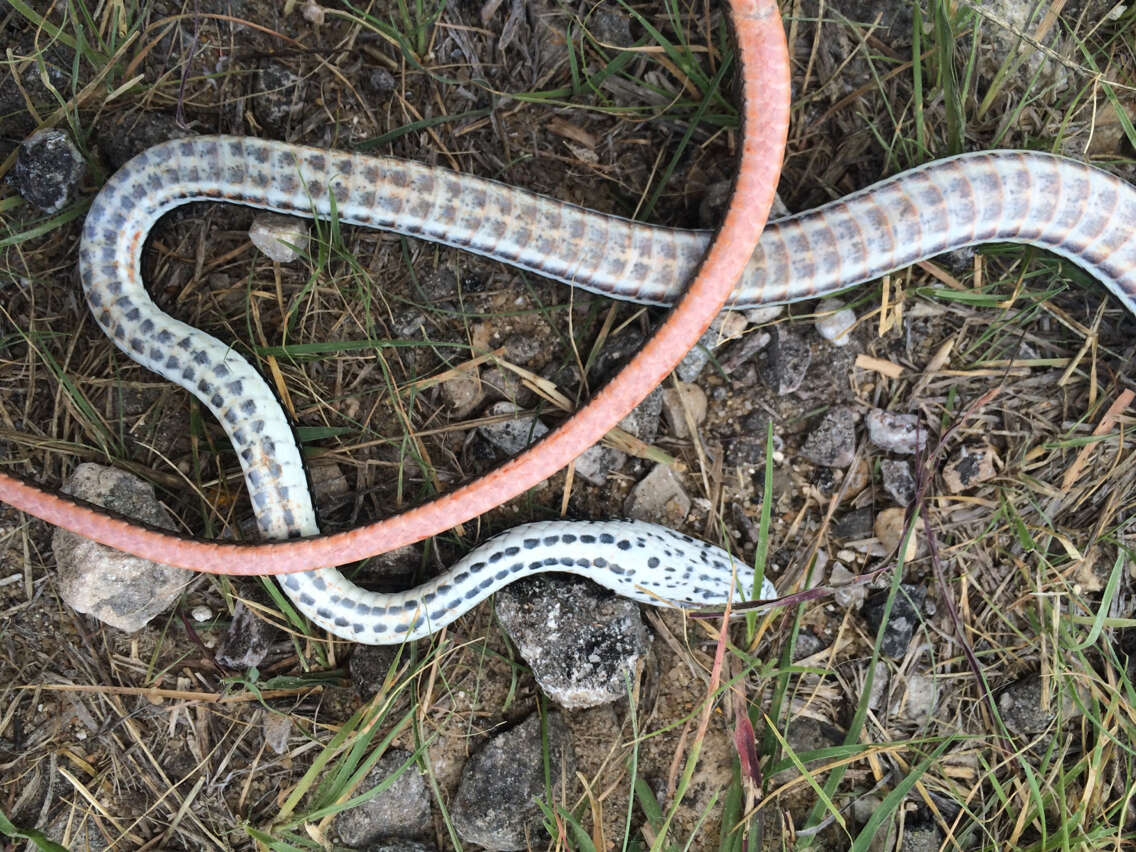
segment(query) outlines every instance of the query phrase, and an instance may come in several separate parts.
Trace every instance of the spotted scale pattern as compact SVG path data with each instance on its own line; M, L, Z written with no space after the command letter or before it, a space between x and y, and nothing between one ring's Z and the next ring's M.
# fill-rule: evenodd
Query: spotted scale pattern
M598 293L649 304L672 304L704 255L710 234L640 225L488 181L404 161L314 149L243 137L202 137L165 143L140 154L112 177L91 206L80 243L80 272L88 304L99 326L132 358L195 394L223 424L239 456L261 531L270 540L318 533L299 452L285 416L263 379L232 348L162 313L149 298L139 276L141 246L154 221L172 208L192 201L219 200L301 215L337 216L342 222L386 229L463 248ZM1129 231L1136 218L1136 190L1108 174L1069 160L1041 154L993 151L933 163L767 229L731 302L736 307L793 301L832 292L951 248L992 240L1028 242L1064 255L1096 276L1131 309L1136 305L1136 242ZM547 570L578 572L635 599L679 605L720 605L736 590L729 584L734 569L747 587L746 573L719 549L658 528L609 522L581 532L558 524L537 534L523 526L483 546L433 583L394 596L361 591L332 568L287 576L280 581L299 609L319 625L340 636L374 644L405 641L437 629L515 577Z

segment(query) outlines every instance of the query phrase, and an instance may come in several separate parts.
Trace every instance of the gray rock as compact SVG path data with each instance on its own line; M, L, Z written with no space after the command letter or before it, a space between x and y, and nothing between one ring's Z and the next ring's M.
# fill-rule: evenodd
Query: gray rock
M695 383L679 382L676 386L666 387L663 392L663 414L674 437L682 439L690 438L691 434L687 421L688 414L696 429L705 421L708 409L708 400L704 391Z
M255 79L256 91L252 101L253 111L259 121L274 132L278 133L285 128L289 119L298 115L303 110L303 80L288 68L271 61L258 71Z
M627 460L626 454L611 447L605 447L597 444L588 449L575 460L575 473L591 484L599 487L605 485L609 473L619 470Z
M942 848L943 840L943 835L936 825L931 823L912 825L905 825L898 852L937 852Z
M543 845L545 836L542 813L536 801L547 797L546 768L552 786L551 795L555 801L560 797L564 780L575 776L575 761L569 733L560 714L554 711L546 715L543 733L541 715L534 713L513 729L494 738L465 764L451 811L454 827L463 841L480 844L488 849L508 852Z
M937 680L931 676L911 673L907 675L903 683L904 693L901 704L897 709L899 716L922 726L931 720L937 707L939 694Z
M881 642L880 653L885 656L894 659L903 657L918 625L922 618L922 611L926 596L925 587L902 583L894 600L889 619ZM882 621L888 593L882 590L873 595L864 603L863 612L872 637L876 635Z
M355 645L348 662L348 673L357 693L365 701L374 697L382 686L391 667L399 655L400 649L397 645L359 645Z
M549 428L534 416L530 415L478 427L478 432L496 448L507 455L512 456L517 454L549 432ZM502 416L516 412L515 406L508 402L499 402L490 407L486 413L491 416Z
M1059 680L1030 675L1010 685L998 697L998 708L1004 722L1010 731L1025 736L1033 736L1048 730L1058 718L1058 713L1064 720L1079 715L1080 711L1072 695L1063 693Z
M855 422L853 409L843 406L838 406L830 409L823 417L820 423L808 435L801 449L801 455L812 463L829 467L843 468L851 464L855 456Z
M906 461L883 459L880 463L880 471L884 490L898 504L905 507L910 505L916 497L916 485L910 464Z
M652 444L657 437L663 402L663 387L656 388L620 422L620 427L645 443Z
M856 574L848 569L840 562L834 562L829 577L829 583L834 589L833 601L840 607L844 609L857 609L861 607L866 599L867 589L863 584L851 585L857 578Z
M383 755L356 790L354 795L363 795L389 780L389 786L370 800L336 814L333 825L342 842L356 847L382 840L401 838L417 839L426 836L432 828L429 797L426 784L417 765L413 763L399 771L412 757L412 753L402 749L392 748Z
M48 214L58 212L72 199L75 188L85 172L85 163L80 153L65 132L52 129L44 129L35 133L24 141L19 147L11 179L16 190L26 201Z
M530 668L541 690L553 700L567 709L581 709L627 698L627 683L633 682L636 670L650 650L650 636L643 622L638 604L615 595L583 579L541 575L513 584L498 592L495 598L496 613L504 629Z
M268 622L255 616L241 601L235 605L233 617L229 627L214 656L217 663L227 668L242 671L261 665L278 633L277 629Z
M129 633L139 630L178 599L184 587L194 577L191 572L132 556L61 529L53 532L52 545L59 573L59 591L65 602L77 611L88 614L109 625ZM175 529L171 519L159 502L152 486L131 474L92 463L80 464L61 489L65 493L131 518L168 530Z
M271 260L282 263L291 263L298 259L300 253L308 251L309 241L309 222L296 217L267 212L257 213L248 231L250 241L266 256Z
M798 336L778 326L773 329L773 339L765 349L759 364L761 377L774 393L780 396L791 393L800 387L812 362L813 356L808 344Z
M633 488L625 503L624 509L630 518L673 526L679 526L689 513L693 503L683 488L679 478L669 466L659 463Z
M875 408L865 418L869 439L875 446L890 452L909 455L924 449L929 435L927 428L921 424L918 416L914 414L900 414Z
M808 658L824 649L826 646L823 640L818 637L812 632L806 629L801 631L798 635L794 647L792 657L793 662Z
M855 541L873 537L874 513L871 507L864 507L847 512L833 524L832 531L834 537L843 541Z
M594 38L607 45L619 47L628 47L634 44L634 39L631 33L629 17L621 11L615 3L609 2L597 6L587 18L588 30Z
M838 299L824 299L817 306L815 310L817 316L814 322L814 326L820 336L838 346L846 346L851 340L851 332L856 323L857 319L855 312Z

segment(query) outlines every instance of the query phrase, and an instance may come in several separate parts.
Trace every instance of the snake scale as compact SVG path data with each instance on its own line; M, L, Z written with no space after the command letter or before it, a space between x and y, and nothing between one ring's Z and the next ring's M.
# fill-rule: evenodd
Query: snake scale
M653 305L675 303L706 253L712 235L639 224L490 181L400 160L321 150L250 138L207 136L164 143L138 155L111 178L95 200L84 225L79 268L89 306L100 326L130 357L195 394L222 423L240 459L261 533L271 541L319 534L300 454L283 411L259 374L228 346L162 313L150 300L137 273L144 236L166 211L192 201L219 200L305 216L337 216L341 222L382 229L458 247L603 295ZM963 155L922 166L806 213L767 226L727 304L738 308L812 298L846 288L947 250L990 241L1023 242L1059 254L1090 272L1136 314L1136 189L1110 174L1071 160L1039 153L997 151ZM380 594L360 590L331 567L280 576L283 589L311 620L339 636L375 645L429 635L517 577L544 571L568 571L589 577L634 600L683 606L719 605L734 592L753 594L753 570L721 549L664 528L638 522L556 522L521 525L486 542L437 579L404 593ZM42 509L43 492L10 477L1 477L0 499L97 539L98 516L75 522ZM198 558L150 552L142 555L200 570ZM216 545L212 570L224 570L234 551ZM280 564L281 572L322 562ZM758 596L776 597L767 581Z

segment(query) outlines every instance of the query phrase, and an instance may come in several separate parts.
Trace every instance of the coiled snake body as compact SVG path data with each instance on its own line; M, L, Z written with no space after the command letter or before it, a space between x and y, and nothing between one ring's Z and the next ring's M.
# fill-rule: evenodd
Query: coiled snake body
M332 195L339 220L448 243L611 297L662 305L673 302L705 251L709 235L641 225L486 181L397 160L341 154L246 138L207 137L166 143L142 154L115 175L95 201L85 224L80 261L86 296L99 324L131 357L197 395L224 425L241 460L262 534L270 539L318 532L298 449L278 402L258 374L229 347L159 312L137 280L122 280L123 252L135 263L143 235L171 207L194 200L219 199L292 213L329 215ZM739 307L812 298L874 277L948 249L994 240L1030 243L1064 256L1096 275L1130 309L1136 301L1136 242L1128 229L1136 219L1136 191L1115 177L1079 163L1045 154L994 152L958 156L916 169L831 204L768 226L730 304ZM651 525L622 522L558 522L523 526L490 540L429 585L396 595L379 595L358 589L332 568L281 577L285 591L309 618L332 632L365 642L401 642L436 630L515 577L539 571L568 570L591 577L636 600L694 605L720 602L735 575L740 589L752 591L752 572L720 549ZM776 596L767 583L761 596Z

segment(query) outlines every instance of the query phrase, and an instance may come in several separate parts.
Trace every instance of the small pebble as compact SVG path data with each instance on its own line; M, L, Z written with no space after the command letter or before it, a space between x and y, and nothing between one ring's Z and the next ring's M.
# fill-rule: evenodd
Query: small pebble
M841 301L836 299L824 299L817 306L814 313L818 314L814 324L817 331L822 337L838 346L845 346L851 341L851 333L857 321L856 313Z
M893 659L898 659L904 656L917 628L922 620L921 612L926 595L925 587L908 584L902 584L896 593L880 646L880 653L884 656ZM865 603L862 611L873 639L878 632L883 619L888 593L886 589L871 596Z
M191 613L193 620L199 623L203 623L209 621L213 616L213 611L207 606L199 605L192 608Z
M884 450L901 454L912 454L925 448L929 433L925 426L921 425L918 416L913 414L899 414L875 408L865 417L870 443Z
M53 129L45 129L35 133L20 144L11 178L12 182L20 196L45 213L51 214L63 209L72 198L75 188L85 172L85 164L82 156L65 132Z
M910 464L906 461L883 459L880 462L880 471L884 490L895 502L904 507L908 506L914 501L916 492L916 485Z
M248 233L250 241L265 255L271 260L283 263L293 262L303 253L307 252L310 241L307 221L295 217L272 213L260 213L254 218Z
M835 406L828 411L817 426L807 437L801 449L801 455L812 463L829 467L843 468L850 465L855 455L855 419L853 409L845 406Z
M688 426L688 416L696 428L706 420L708 405L708 399L701 387L696 384L678 381L673 387L667 387L663 393L663 413L673 436L680 439L686 439L692 437Z
M874 525L874 533L886 551L890 553L898 549L906 532L906 510L895 507L882 510L877 516ZM918 554L920 538L920 532L917 528L908 539L906 549L904 553L904 563L914 559Z
M669 466L659 463L634 487L625 504L625 510L629 517L673 527L680 526L691 510L692 501L683 488L679 478Z
M778 326L773 330L771 344L765 348L759 366L760 374L768 386L777 394L782 396L791 393L801 386L811 362L811 350L804 340Z

